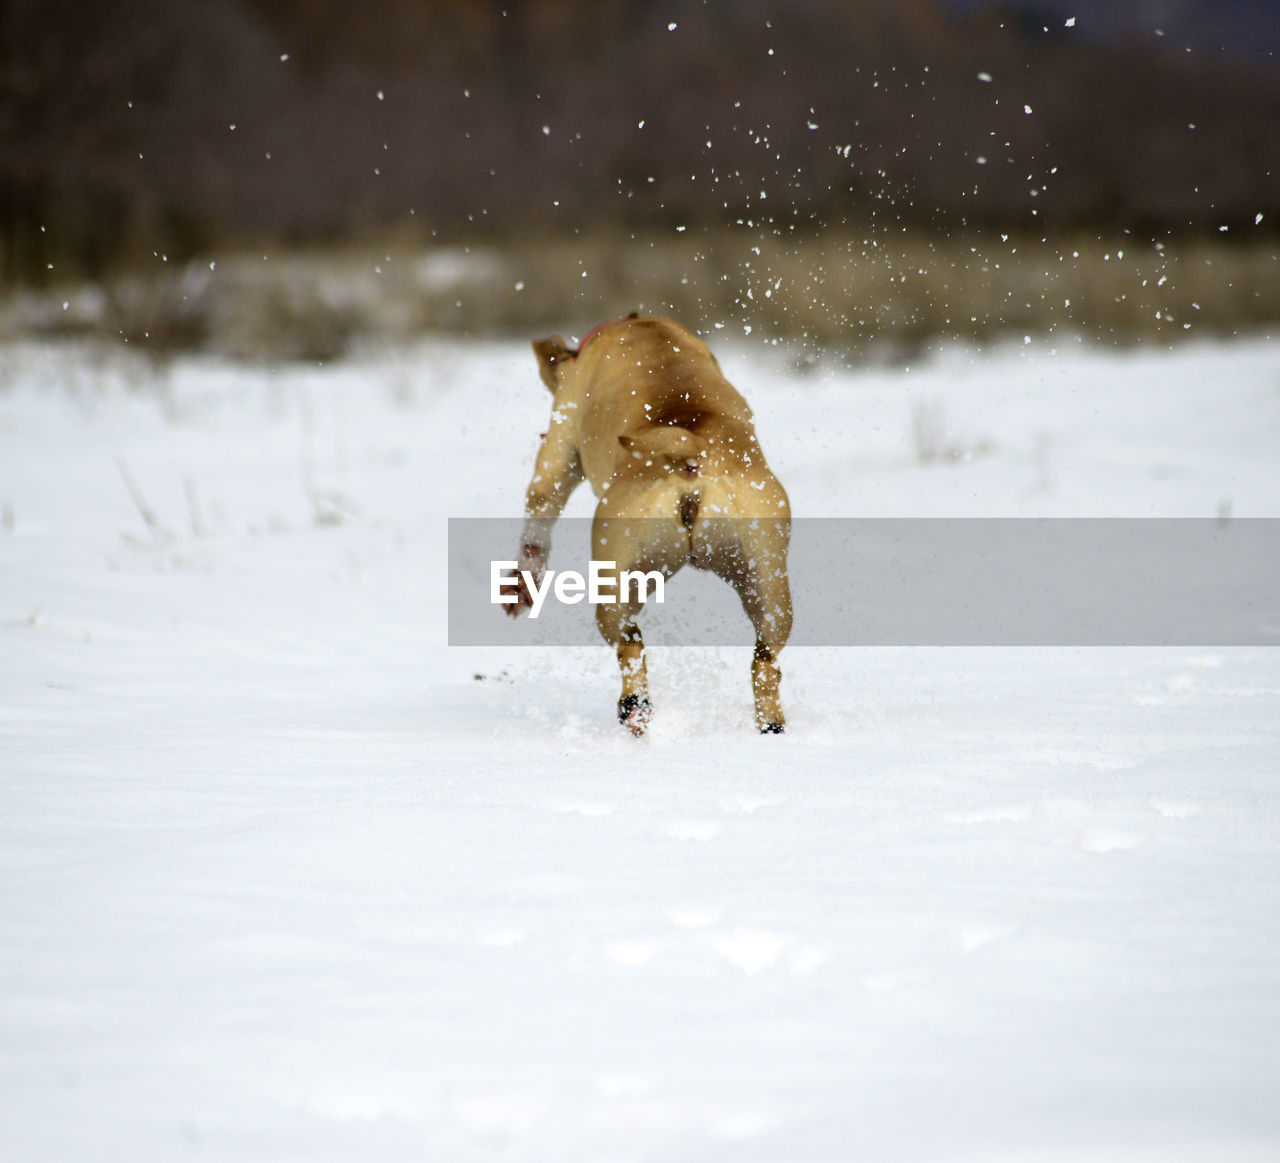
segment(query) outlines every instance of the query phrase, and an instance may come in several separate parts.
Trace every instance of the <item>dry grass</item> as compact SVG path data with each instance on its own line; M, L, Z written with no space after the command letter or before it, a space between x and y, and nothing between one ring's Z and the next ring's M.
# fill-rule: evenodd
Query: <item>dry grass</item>
M116 278L103 285L13 295L0 309L0 335L78 333L111 337L159 354L195 348L250 360L324 360L338 357L356 341L401 342L429 333L530 336L555 331L571 336L632 309L673 314L697 328L791 337L852 352L908 353L939 336L984 342L1007 335L1067 332L1110 343L1252 332L1280 323L1280 258L1275 247L1214 240L1141 243L1129 237L1021 238L1000 235L938 238L833 232L792 238L739 230L527 240L509 244L443 248L400 241L307 251L238 253Z

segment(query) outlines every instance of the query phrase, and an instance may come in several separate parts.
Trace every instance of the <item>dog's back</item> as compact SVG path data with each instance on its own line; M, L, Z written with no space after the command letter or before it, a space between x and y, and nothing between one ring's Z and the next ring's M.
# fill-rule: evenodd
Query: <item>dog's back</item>
M687 522L693 496L700 514L740 517L789 517L787 498L761 455L748 403L728 381L704 342L669 319L636 319L605 325L583 343L557 397L557 407L577 414L578 448L584 474L607 512L659 516L683 511Z

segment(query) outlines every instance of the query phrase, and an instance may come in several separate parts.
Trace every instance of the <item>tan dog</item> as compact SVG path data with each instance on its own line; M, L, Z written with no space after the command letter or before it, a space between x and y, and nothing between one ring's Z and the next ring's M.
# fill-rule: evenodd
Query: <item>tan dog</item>
M785 721L779 697L780 672L776 658L790 635L792 610L786 564L790 530L789 499L762 456L746 400L729 384L706 344L674 321L633 316L598 327L573 351L558 336L533 343L542 378L554 395L550 426L539 451L526 496L525 523L518 568L540 578L548 560L551 528L573 490L586 477L599 501L592 527L592 559L615 562L617 570L661 571L667 579L687 564L711 570L734 586L756 633L752 677L756 724L763 733L780 733ZM623 680L618 717L635 735L643 734L651 714L641 633L635 621L643 602L618 600L596 604L597 629L616 652ZM510 614L533 604L528 588L521 580Z

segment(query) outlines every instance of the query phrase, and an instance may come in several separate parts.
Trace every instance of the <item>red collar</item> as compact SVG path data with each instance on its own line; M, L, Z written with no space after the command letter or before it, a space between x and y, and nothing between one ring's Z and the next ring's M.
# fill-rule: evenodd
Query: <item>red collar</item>
M604 322L598 325L587 334L583 339L574 355L575 359L582 352L590 341L602 331L618 323L626 322L629 317Z

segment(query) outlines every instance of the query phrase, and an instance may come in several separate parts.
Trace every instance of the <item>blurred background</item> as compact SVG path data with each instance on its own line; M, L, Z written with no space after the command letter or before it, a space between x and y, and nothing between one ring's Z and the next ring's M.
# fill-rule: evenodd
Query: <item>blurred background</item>
M1258 0L551 0L3 0L0 24L0 336L89 333L165 353L199 348L251 359L333 359L363 339L399 341L429 332L477 335L569 332L634 308L673 312L694 326L785 337L860 354L912 352L936 339L1069 332L1112 343L1251 333L1280 321L1280 4Z

